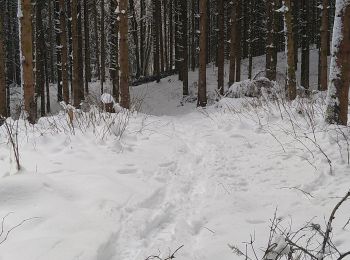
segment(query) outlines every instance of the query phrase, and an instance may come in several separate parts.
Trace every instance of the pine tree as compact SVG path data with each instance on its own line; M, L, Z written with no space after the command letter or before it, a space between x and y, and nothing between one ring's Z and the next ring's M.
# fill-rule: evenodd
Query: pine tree
M69 96L68 77L68 63L67 42L67 32L66 28L67 26L66 19L65 4L65 0L59 0L59 6L60 28L61 50L60 54L61 66L62 83L63 97L64 102L69 103Z
M323 0L322 7L322 14L321 29L321 33L320 54L320 72L319 70L320 78L320 90L324 90L323 91L327 89L328 79L328 63L329 43L329 33L328 29L329 25L329 0Z
M219 29L218 35L219 33L218 40L218 68L218 89L221 95L225 94L224 93L224 53L225 49L224 44L224 0L218 0L218 31Z

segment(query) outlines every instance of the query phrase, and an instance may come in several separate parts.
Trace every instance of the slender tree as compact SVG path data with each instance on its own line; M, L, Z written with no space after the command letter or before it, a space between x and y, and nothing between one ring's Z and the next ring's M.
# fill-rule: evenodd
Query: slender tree
M320 69L319 73L320 83L320 90L324 91L325 90L327 89L328 79L328 67L329 39L329 0L323 0L322 5L321 31L320 56Z
M217 58L218 64L218 89L221 95L225 94L224 93L224 53L225 49L224 44L224 0L219 0L217 1L218 7L218 50L217 48L218 54L218 60Z
M266 7L267 11L266 13L267 17L267 31L266 54L266 77L270 80L276 80L277 55L276 41L277 25L277 15L275 11L277 6L277 1L275 0L267 0L266 3L267 3Z
M153 50L154 74L157 78L157 82L160 82L160 51L159 26L160 22L159 11L159 1L161 0L152 0L153 22L153 26L152 30L153 36Z
M101 95L104 91L105 73L105 60L106 56L105 47L105 4L104 0L100 0L100 8L101 16L100 25L101 39L100 44L101 58L101 66L100 70L101 76L100 80L101 88Z
M21 63L22 71L22 82L24 93L24 109L27 114L28 121L33 124L35 123L36 119L36 114L35 91L34 85L33 62L33 58L32 53L33 47L32 42L32 21L31 17L32 13L32 6L30 0L19 0L20 5L19 8L21 11L21 15L19 15L20 23L21 45L21 55L23 58Z
M287 82L288 96L290 100L294 100L296 97L296 80L294 54L295 50L294 49L293 30L291 1L294 1L292 0L286 0L282 3L284 3L283 9L284 13L285 29L286 48L287 62Z
M60 59L62 64L61 67L62 82L63 96L63 100L67 103L69 103L69 97L68 76L68 63L67 42L67 32L66 28L67 26L66 19L65 4L65 0L59 0L59 4L60 12L59 16L60 18L60 30L61 46Z
M120 8L119 18L120 18L120 54L119 52L120 58L120 99L121 97L120 103L121 107L129 109L130 107L129 81L129 72L128 37L128 0L119 0Z
M336 13L333 31L332 48L332 58L330 68L330 75L327 98L326 121L330 124L334 124L347 125L348 117L348 100L350 80L350 6L350 0L336 0Z
M188 13L187 0L181 0L181 13L182 11L181 17L181 21L182 27L181 25L182 31L181 35L182 37L181 45L182 53L182 61L181 66L183 86L183 95L185 96L189 94L188 83L188 26L187 19L188 19L187 15Z
M116 0L110 0L110 15L111 19L110 36L110 75L112 83L113 90L112 91L113 96L117 103L118 101L119 103L119 69L118 65L119 63L118 59L119 59L118 55L119 47L118 40L119 24L117 20L117 14L115 13L118 3Z
M72 75L73 101L73 105L78 108L80 105L81 101L80 97L81 97L80 93L81 89L80 87L81 85L79 73L79 48L78 21L78 1L80 0L72 0L71 8L72 8L71 12L72 16L71 22L72 26L72 48L73 54L72 52L73 60Z
M310 56L310 41L309 36L310 32L309 17L309 8L310 10L309 4L310 0L301 0L302 11L302 28L301 32L302 44L301 67L301 79L300 83L305 89L309 89L309 80L310 72L309 74Z
M5 47L4 42L5 44L4 37L5 39L4 26L4 22L3 18L5 17L4 12L4 8L0 8L0 116L6 117L7 115L7 99L6 92L5 63ZM0 6L4 6L4 0L0 0Z
M237 31L236 33L237 27L237 17L236 19L237 13L237 1L231 1L231 10L230 23L231 27L230 36L230 61L229 80L229 85L231 85L235 82L236 62L236 45Z
M85 76L84 80L85 86L85 91L88 95L89 91L89 82L91 82L91 67L90 50L91 52L90 45L90 40L89 19L89 13L90 15L89 9L88 0L83 0L84 16L84 42L85 46L84 51L84 71Z
M197 106L205 107L207 103L206 86L206 67L207 61L206 63L207 45L206 33L207 31L207 0L200 0L199 4L200 26L200 30L199 49L200 47L199 54L199 71L198 94L198 102Z

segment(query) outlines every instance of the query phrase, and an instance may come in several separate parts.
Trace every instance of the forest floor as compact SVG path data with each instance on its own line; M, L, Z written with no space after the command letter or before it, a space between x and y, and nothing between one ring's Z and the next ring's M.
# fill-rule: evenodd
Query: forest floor
M281 109L275 103L261 102L251 99L224 99L214 102L206 109L196 109L196 102L181 103L181 83L173 76L162 80L161 84L152 83L133 88L133 100L142 112L128 113L122 112L114 118L120 125L105 125L111 118L101 120L102 114L91 114L75 124L75 129L69 127L64 113L43 119L34 127L19 123L19 150L22 169L17 173L14 158L3 126L0 133L0 217L5 216L4 231L0 236L0 260L142 260L151 254L165 256L184 245L176 254L178 259L187 260L239 259L228 245L236 245L245 251L245 242L254 237L257 254L261 256L268 239L270 222L275 213L284 220L281 225L296 230L310 220L323 226L334 206L350 187L350 168L348 162L348 128L327 127L322 120L322 96L317 96L312 103L300 100ZM342 251L350 248L350 225L343 228L350 216L349 203L343 205L337 214L334 223L333 243ZM215 69L208 67L209 96L215 98ZM24 223L12 230L6 239L6 232L26 219ZM192 90L196 73L190 73ZM97 118L94 124L85 121L92 117Z

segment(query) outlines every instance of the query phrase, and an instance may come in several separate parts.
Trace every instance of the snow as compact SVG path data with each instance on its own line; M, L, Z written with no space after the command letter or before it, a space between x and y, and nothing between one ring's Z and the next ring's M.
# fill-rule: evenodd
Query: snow
M162 80L160 84L152 83L132 88L133 107L141 112L118 110L118 114L104 114L93 108L88 112L75 111L73 127L63 111L54 116L41 119L34 127L19 121L18 138L22 170L17 173L12 152L4 126L0 127L0 218L12 212L5 220L5 232L25 219L33 218L11 232L5 242L0 245L0 259L101 260L144 260L148 255L160 254L164 256L184 244L176 255L178 259L188 260L237 259L228 244L240 246L254 234L258 256L264 254L259 249L267 246L270 220L277 208L278 216L297 229L310 219L322 226L334 206L349 188L349 171L346 137L350 135L346 127L328 126L323 123L323 95L317 95L310 103L301 98L279 107L277 102L242 97L235 99L226 97L218 101L215 93L217 68L207 67L210 106L204 110L195 108L197 72L190 72L190 98L182 100L182 83L173 76ZM350 205L345 203L339 211L334 222L334 242L342 252L350 247L349 228L342 229L349 217ZM284 237L276 237L277 253L286 253ZM255 73L260 71L262 59L254 59ZM92 83L92 92L99 92L99 83ZM245 64L242 77L246 78ZM284 57L278 60L284 65ZM311 193L311 197L300 191Z

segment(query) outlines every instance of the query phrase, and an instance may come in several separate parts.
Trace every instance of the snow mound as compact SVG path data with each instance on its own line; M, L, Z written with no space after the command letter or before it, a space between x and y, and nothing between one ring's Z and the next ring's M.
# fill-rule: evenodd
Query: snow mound
M249 79L234 83L229 89L226 95L226 97L234 98L247 97L259 97L266 93L269 96L275 96L280 93L282 92L281 89L277 83L268 79L264 77L262 77L257 79L251 80Z

